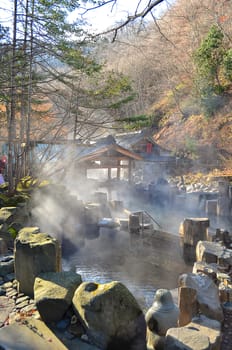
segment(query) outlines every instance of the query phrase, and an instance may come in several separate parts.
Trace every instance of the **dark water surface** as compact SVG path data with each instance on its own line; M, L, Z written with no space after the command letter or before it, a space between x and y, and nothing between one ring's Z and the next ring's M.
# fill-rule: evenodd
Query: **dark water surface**
M182 259L177 236L172 243L156 239L155 234L144 230L144 238L140 238L136 237L132 238L128 232L111 229L101 228L99 236L94 239L85 239L85 244L74 254L63 260L63 268L66 269L72 268L82 276L83 281L90 281L100 283L106 283L114 280L122 282L132 293L144 310L148 309L152 304L156 289L161 288L176 289L179 275L190 270L190 266L186 266Z
M85 244L80 249L70 256L68 260L64 260L64 268L74 268L82 277L83 281L90 281L100 283L104 283L116 280L124 283L136 298L144 310L148 309L152 304L155 293L158 288L176 289L178 285L178 278L183 273L192 271L192 266L187 266L183 260L179 242L179 228L182 221L188 217L205 217L205 212L199 204L199 200L197 195L189 195L188 200L180 196L174 206L169 206L168 209L157 207L148 203L141 203L139 198L135 198L124 208L130 208L130 212L144 210L148 212L162 227L162 231L169 232L172 239L162 239L162 235L158 239L155 231L148 233L145 229L143 238L136 239L135 236L132 240L128 231L124 231L102 228L98 237L94 239L85 239ZM215 232L216 227L229 228L227 221L216 218L210 219L212 227L208 229ZM154 223L154 229L159 230L158 226Z

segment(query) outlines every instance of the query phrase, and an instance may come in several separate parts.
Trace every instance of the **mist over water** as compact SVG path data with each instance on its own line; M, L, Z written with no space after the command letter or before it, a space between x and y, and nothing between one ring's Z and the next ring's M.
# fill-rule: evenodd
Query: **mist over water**
M185 272L189 269L182 261L179 255L173 265L166 266L167 260L167 247L164 251L161 246L157 245L153 246L151 241L149 244L144 240L134 237L130 237L128 232L112 229L100 229L99 237L91 240L86 240L84 245L74 254L67 259L63 259L64 269L73 269L82 276L83 281L94 281L100 283L104 283L116 280L124 283L136 298L142 308L146 309L151 305L157 288L168 288L173 289L177 287L177 282L179 273ZM180 253L175 246L176 254Z
M84 281L91 281L102 283L118 280L125 284L136 298L143 309L149 308L152 304L156 289L161 288L175 289L178 284L178 278L181 274L192 270L192 266L187 266L183 261L178 239L180 223L187 217L205 217L205 212L199 203L197 195L189 195L187 201L185 196L180 196L176 201L164 206L158 205L139 195L129 190L126 182L115 183L109 191L104 185L104 181L100 183L95 180L85 181L70 172L64 180L65 187L51 186L37 193L34 198L34 207L32 211L34 223L40 227L41 232L46 232L62 241L63 245L67 245L63 260L63 268L67 270L72 269L81 275ZM107 199L123 202L123 208L127 209L127 215L124 211L115 214L117 218L128 218L129 212L146 211L154 218L154 229L160 229L156 222L161 226L161 230L171 233L175 238L172 245L156 241L154 235L149 236L145 229L143 233L143 239L130 236L129 231L116 228L101 228L88 235L89 233L84 226L81 213L83 206L94 201L93 194L97 191L106 194Z

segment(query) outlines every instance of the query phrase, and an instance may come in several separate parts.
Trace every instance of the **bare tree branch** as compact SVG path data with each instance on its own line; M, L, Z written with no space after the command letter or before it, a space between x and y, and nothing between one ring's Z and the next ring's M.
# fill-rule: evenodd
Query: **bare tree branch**
M113 33L113 37L112 42L114 42L115 41L119 31L130 23L134 22L135 20L139 19L143 20L148 14L150 14L155 7L165 1L166 0L149 0L142 10L138 12L142 1L138 0L138 2L135 11L133 15L128 15L126 19L124 20L119 24L115 24L113 27L95 35L94 36L96 37L100 35L105 35L111 33ZM82 13L82 17L83 16L88 12L92 10L96 10L96 9L112 3L111 11L112 11L117 2L117 0L107 0L109 1L104 1L97 5L93 7L85 9L86 10Z

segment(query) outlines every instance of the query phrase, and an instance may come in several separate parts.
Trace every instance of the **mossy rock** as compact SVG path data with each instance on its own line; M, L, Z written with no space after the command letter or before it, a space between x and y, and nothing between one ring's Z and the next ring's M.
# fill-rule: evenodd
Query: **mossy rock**
M18 233L23 227L24 226L20 223L16 222L12 222L9 226L7 231L8 231L12 238L15 239Z
M20 203L24 203L29 199L28 195L24 194L16 194L12 196L8 196L8 195L4 193L0 193L0 206L2 207L6 206L10 207L15 206L15 207Z
M126 287L122 283L115 281L109 283L103 284L88 282L83 282L77 289L73 298L73 303L74 309L81 318L81 322L86 329L87 334L91 342L103 349L123 349L121 350L139 349L143 350L146 349L145 343L145 336L146 328L145 319L141 309L135 298ZM140 344L140 347L132 347L136 344ZM121 345L115 348L115 344L119 344Z

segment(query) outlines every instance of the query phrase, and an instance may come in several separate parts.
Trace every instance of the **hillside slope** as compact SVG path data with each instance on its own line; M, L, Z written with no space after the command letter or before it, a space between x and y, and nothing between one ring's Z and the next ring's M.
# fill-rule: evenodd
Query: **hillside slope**
M202 168L210 170L216 168L232 168L232 96L228 95L223 106L212 116L208 118L201 114L193 114L190 116L184 118L177 108L172 108L170 111L168 103L163 107L162 113L166 115L159 124L159 128L153 136L155 141L161 146L173 151L173 152L181 157L186 156L194 160L194 163L196 167Z
M118 69L129 76L133 83L133 87L137 94L137 99L126 105L122 111L122 116L144 115L149 116L154 133L154 140L160 145L170 150L179 157L187 157L194 161L195 168L210 170L216 168L232 168L232 31L231 22L232 8L230 3L225 0L210 0L200 1L176 0L167 12L161 17L150 23L144 31L132 33L128 39L125 35L112 47L112 51L108 52L108 57L111 67ZM227 56L227 66L223 64Z

